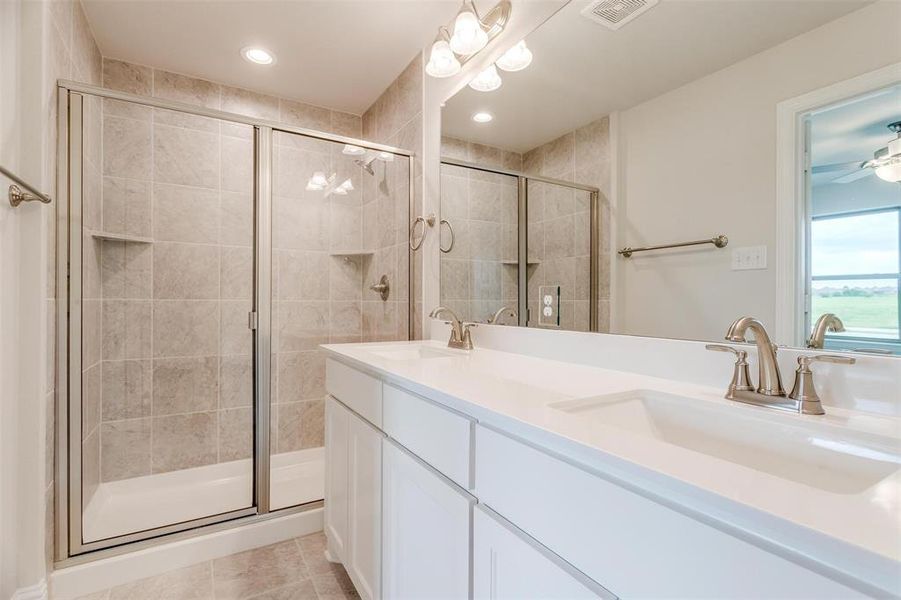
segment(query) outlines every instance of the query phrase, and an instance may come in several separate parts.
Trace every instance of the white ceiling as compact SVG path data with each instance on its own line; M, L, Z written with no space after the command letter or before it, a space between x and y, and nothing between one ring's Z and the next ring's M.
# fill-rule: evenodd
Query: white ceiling
M104 56L160 68L357 114L365 111L423 47L433 40L438 26L451 21L459 8L459 0L84 0L85 9L100 50ZM277 55L277 64L266 67L249 64L238 55L241 47L259 44Z
M887 128L888 123L901 121L901 84L859 100L821 111L811 116L811 159L814 166L826 165L853 161L862 162L873 158L874 151L885 146L896 135Z
M522 152L547 142L568 131L614 111L628 108L741 60L864 6L870 0L664 0L617 31L609 30L582 17L578 12L589 3L584 0L574 0L526 39L535 57L531 66L522 72L501 74L504 83L498 91L484 93L465 88L448 101L442 116L443 134ZM473 124L470 115L482 109L496 116L490 124Z

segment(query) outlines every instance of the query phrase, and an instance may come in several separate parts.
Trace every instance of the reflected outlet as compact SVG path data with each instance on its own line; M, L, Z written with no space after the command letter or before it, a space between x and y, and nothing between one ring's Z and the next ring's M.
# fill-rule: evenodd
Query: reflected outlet
M559 313L560 305L560 286L546 286L538 287L538 298L539 326L546 327L560 327Z

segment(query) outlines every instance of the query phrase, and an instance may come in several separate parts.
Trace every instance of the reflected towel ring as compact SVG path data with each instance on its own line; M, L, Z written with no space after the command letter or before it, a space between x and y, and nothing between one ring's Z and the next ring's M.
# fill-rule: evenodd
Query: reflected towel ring
M419 216L415 218L410 228L409 235L409 246L412 251L416 251L420 249L426 236L426 224L429 228L434 226L435 218L434 214L427 217ZM417 243L415 240L415 231L418 223L422 223L423 225L422 234Z
M445 248L439 246L442 253L450 253L453 249L455 242L455 234L452 226L447 219L441 219L440 224L446 224L451 236L449 247Z

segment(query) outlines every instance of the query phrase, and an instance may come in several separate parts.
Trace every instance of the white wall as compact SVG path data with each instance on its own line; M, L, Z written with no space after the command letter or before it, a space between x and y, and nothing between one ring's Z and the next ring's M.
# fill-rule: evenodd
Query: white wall
M783 100L901 61L898 25L901 21L901 3L889 0L876 3L717 72L620 113L616 247L708 238L721 233L730 237L727 250L702 249L640 255L616 260L614 332L694 339L721 339L732 319L749 313L772 325L775 315L775 286L787 283L776 281L775 250L776 104ZM730 271L731 248L766 244L769 258L766 270Z

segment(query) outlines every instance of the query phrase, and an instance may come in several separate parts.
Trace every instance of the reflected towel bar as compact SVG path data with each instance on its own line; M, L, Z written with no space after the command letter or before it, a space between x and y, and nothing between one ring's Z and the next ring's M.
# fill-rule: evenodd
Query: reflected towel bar
M712 244L718 248L724 248L728 243L728 239L726 235L721 234L709 239L669 244L636 248L626 247L617 252L625 258L631 257L633 253L655 250L690 246L708 244Z
M42 193L22 179L4 167L0 166L0 173L16 183L9 186L8 193L9 202L12 207L16 207L23 202L38 201L47 204L51 203L51 198ZM27 190L23 192L21 188Z

